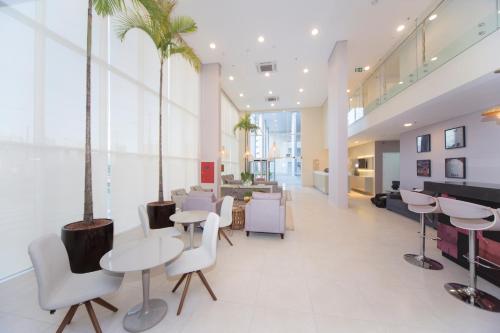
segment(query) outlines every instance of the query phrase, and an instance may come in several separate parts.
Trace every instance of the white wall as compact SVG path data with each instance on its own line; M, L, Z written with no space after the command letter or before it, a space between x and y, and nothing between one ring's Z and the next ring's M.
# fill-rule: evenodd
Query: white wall
M401 188L410 189L414 187L423 188L423 181L435 181L454 180L458 179L445 179L445 158L456 157L466 157L466 181L493 183L500 184L500 126L494 122L482 122L481 113L476 112L471 114L404 133L400 138ZM466 148L444 150L444 130L459 126L466 126ZM431 134L431 152L425 153L416 153L416 137L424 134ZM416 159L431 159L431 177L417 177L416 172Z
M240 157L241 157L239 137L238 133L234 133L234 127L239 121L240 117L240 113L233 103L225 93L221 91L221 127L222 145L224 148L224 153L221 158L224 166L224 172L221 174L233 174L237 179L241 173L240 166Z
M313 164L316 159L319 161L319 170L322 170L328 167L328 151L324 148L325 142L325 113L323 108L305 108L300 110L301 112L301 134L302 156L302 175L301 180L303 186L313 186Z
M0 39L3 43L0 58L0 260L0 279L31 266L27 253L28 244L36 237L50 232L59 233L62 226L70 222L81 220L83 211L83 156L85 113L85 58L87 5L85 1L54 0L50 1L14 1L12 5L0 6ZM158 137L159 61L155 48L146 35L137 31L131 31L122 44L115 36L112 22L94 15L92 78L92 128L94 217L113 217L117 233L139 225L136 206L157 199L158 159ZM164 74L164 173L166 198L172 189L197 184L199 163L199 75L182 59L175 57L170 60Z

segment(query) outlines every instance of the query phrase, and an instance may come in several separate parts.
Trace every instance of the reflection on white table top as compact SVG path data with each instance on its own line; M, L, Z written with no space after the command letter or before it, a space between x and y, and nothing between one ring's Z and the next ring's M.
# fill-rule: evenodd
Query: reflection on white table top
M184 211L182 212L176 213L171 216L170 217L171 221L178 223L185 224L201 222L206 221L207 217L210 212L208 211Z
M107 271L121 273L146 270L158 266L162 265L174 259L181 254L184 247L183 242L176 238L165 236L151 236L137 241L133 241L116 247L104 255L100 261L100 266Z

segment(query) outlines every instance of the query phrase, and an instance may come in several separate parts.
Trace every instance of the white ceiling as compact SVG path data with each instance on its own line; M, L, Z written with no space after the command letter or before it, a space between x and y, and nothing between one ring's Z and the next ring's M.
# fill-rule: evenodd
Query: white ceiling
M252 111L271 109L270 105L264 99L270 90L281 99L275 109L298 109L297 101L301 102L300 107L316 107L322 105L327 95L327 60L337 40L349 40L349 66L352 70L349 79L349 88L354 89L369 73L354 73L354 67L369 65L374 68L376 64L409 30L416 17L427 11L438 0L310 0L306 1L292 0L178 0L176 15L189 15L198 23L198 31L185 37L204 63L220 63L222 67L222 87L240 110L247 110L246 105L250 105ZM277 61L278 72L267 78L256 72L256 62ZM404 23L408 28L400 33L396 32L396 27ZM313 38L310 31L315 27L319 29L319 35ZM265 37L265 43L258 43L257 38L261 35ZM217 47L214 51L208 47L212 41ZM308 75L302 72L306 66L309 70ZM227 79L231 75L235 77L234 82ZM304 92L299 94L299 88L303 88Z

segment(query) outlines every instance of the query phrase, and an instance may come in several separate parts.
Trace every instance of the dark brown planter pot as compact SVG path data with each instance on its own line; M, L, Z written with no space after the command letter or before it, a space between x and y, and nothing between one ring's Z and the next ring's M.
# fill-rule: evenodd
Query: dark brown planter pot
M170 220L170 216L175 214L176 209L176 204L172 201L163 201L161 202L152 202L147 204L147 211L149 220L149 224L151 229L158 229L170 227L174 226L174 223Z
M112 249L113 245L113 232L114 228L112 219L93 219L94 223L88 226L81 221L68 224L62 227L61 234L61 238L66 248L69 258L71 269L73 273L86 273L96 271L101 269L99 262L103 255Z

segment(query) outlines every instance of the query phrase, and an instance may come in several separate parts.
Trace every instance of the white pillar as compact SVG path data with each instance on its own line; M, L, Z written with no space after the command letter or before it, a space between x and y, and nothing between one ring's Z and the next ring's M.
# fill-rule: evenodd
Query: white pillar
M329 59L328 66L328 101L327 122L329 158L329 201L340 208L348 208L348 156L347 133L348 98L346 93L348 76L347 41L339 41L336 44Z
M221 66L218 64L206 64L202 65L200 76L200 162L214 162L214 184L201 184L205 187L209 187L213 189L217 196L220 194L221 158L220 154L221 148Z

